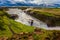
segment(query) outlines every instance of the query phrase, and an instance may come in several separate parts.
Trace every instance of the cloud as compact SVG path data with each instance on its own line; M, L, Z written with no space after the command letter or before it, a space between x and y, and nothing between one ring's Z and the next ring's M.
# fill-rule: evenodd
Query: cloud
M47 4L59 3L60 5L60 0L0 0L0 4L6 3L6 1L9 1L13 4L17 3L15 2L19 2L23 3L23 2L28 4L28 3L40 5L38 4L44 4L42 3Z
M26 3L37 4L38 5L42 3L42 0L12 0L15 2L22 2Z
M29 1L29 3L35 4L39 4L38 5L42 3L42 0L32 0L34 1Z
M37 4L38 5L43 3L48 4L56 3L60 2L60 0L12 0L15 2L21 2L28 3Z
M27 2L24 0L12 0L15 2Z
M26 0L24 0L13 0L16 2L22 2Z

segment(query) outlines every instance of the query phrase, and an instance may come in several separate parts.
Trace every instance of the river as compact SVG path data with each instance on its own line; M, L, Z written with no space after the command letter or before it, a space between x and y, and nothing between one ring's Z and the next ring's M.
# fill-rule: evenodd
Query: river
M6 11L10 14L17 14L19 17L16 19L14 20L16 21L26 25L30 26L30 23L32 19L33 21L33 26L36 27L43 28L47 30L60 30L60 27L48 27L47 24L31 16L25 13L23 10L16 8L12 9L14 8L10 8L9 11Z

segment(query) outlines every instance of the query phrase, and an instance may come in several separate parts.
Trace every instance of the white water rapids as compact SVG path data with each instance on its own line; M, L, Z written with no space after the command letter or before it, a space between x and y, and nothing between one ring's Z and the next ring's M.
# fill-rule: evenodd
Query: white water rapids
M33 20L33 26L36 27L43 28L49 30L60 30L60 27L48 27L47 24L31 16L25 13L23 13L25 12L20 9L16 8L13 9L12 7L11 9L8 10L10 11L6 11L10 14L16 14L20 17L14 21L16 21L26 25L30 26L30 21Z

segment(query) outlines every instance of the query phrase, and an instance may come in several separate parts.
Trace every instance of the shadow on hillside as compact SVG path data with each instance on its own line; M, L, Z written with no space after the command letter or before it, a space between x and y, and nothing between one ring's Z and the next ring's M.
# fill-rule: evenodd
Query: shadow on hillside
M2 31L6 30L1 24L0 27L1 32Z
M0 30L3 31L6 29L2 27L1 28L0 26Z

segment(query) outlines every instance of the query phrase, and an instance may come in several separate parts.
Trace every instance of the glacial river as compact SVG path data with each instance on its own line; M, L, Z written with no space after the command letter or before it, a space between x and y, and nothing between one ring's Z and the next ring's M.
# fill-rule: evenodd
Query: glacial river
M43 28L49 30L60 30L60 27L48 27L47 24L31 16L25 13L23 10L16 8L12 9L14 8L10 8L9 11L6 11L10 14L16 14L20 17L15 20L16 21L26 25L30 26L31 19L32 21L33 19L33 26L36 27Z

